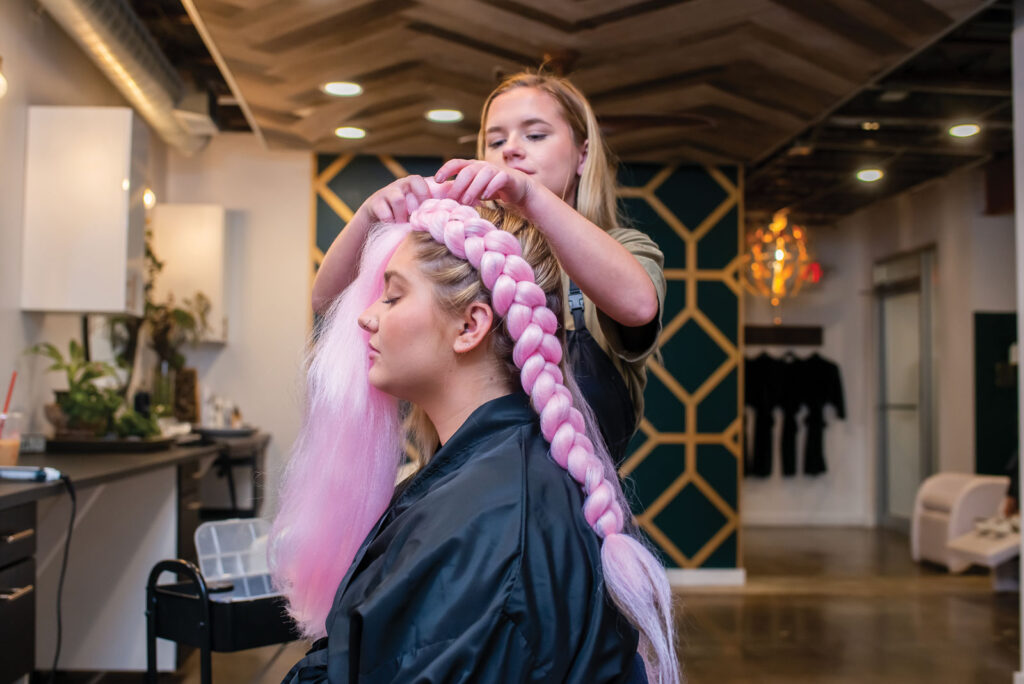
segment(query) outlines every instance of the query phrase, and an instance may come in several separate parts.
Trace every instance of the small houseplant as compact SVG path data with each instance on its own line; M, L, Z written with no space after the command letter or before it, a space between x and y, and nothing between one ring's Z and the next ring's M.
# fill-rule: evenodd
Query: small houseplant
M150 437L160 433L155 421L143 417L125 405L122 388L116 385L117 376L113 367L106 363L86 360L83 346L75 340L70 340L66 358L54 344L45 342L33 346L28 351L48 358L53 362L48 370L65 373L68 386L67 390L57 391L55 404L47 407L47 417L53 424L59 436L72 437L101 437L113 433L123 437ZM101 384L104 379L108 379L106 385Z

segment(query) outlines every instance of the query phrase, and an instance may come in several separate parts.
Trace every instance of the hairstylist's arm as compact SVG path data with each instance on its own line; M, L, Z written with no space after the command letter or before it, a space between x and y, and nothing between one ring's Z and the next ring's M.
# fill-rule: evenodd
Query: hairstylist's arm
M651 322L657 316L659 305L655 288L644 268L630 252L604 230L588 220L551 191L525 173L481 161L454 159L444 164L434 176L438 182L456 176L446 195L464 204L474 205L481 200L497 199L514 207L544 234L557 259L569 276L601 311L625 327L639 327Z
M314 311L320 313L326 309L337 295L349 285L356 275L361 249L370 227L378 223L405 222L422 201L431 197L427 181L420 176L412 175L395 181L374 193L360 206L346 226L330 246L318 270L313 284L312 301Z

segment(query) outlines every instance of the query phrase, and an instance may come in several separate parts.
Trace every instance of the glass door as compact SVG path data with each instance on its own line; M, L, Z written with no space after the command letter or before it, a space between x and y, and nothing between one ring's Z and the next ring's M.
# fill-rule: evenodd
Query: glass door
M874 271L879 327L879 400L878 404L879 446L879 483L878 512L881 525L908 531L917 490L921 482L934 472L932 429L934 401L932 363L932 300L931 287L933 252L928 250L877 264Z

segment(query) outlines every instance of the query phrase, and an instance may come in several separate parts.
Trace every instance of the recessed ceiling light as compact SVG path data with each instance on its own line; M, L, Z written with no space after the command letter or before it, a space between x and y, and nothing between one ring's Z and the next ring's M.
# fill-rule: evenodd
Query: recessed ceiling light
M894 103L904 101L908 96L910 92L903 90L884 90L878 98L879 101L889 103Z
M464 116L461 111L454 109L432 109L425 114L426 118L431 121L441 123L455 123L463 120Z
M863 121L861 124L861 128L866 131L875 131L880 129L880 123L876 121Z
M342 97L350 97L360 95L363 91L362 87L358 84L353 82L337 81L324 83L321 88L324 92L330 95Z
M880 169L876 168L866 168L858 171L856 175L858 180L868 183L878 181L884 176L884 172Z
M951 126L948 130L949 135L960 138L964 138L973 136L979 133L981 129L980 125L973 123L962 123Z
M155 194L152 189L146 188L143 195L143 201L145 208L150 209L154 207L156 203L156 198Z
M366 130L356 127L340 127L335 129L335 135L340 138L351 139L363 139L366 135Z

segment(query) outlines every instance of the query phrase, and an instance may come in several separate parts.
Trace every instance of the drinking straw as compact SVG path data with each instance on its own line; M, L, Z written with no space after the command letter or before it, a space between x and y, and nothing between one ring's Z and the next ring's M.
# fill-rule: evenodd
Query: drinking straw
M0 416L0 437L2 437L3 429L5 423L9 408L17 375L16 369L12 374L2 413Z

